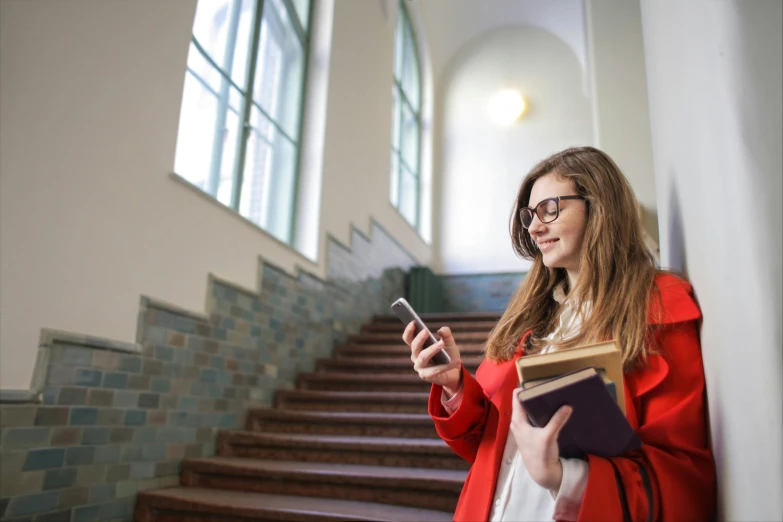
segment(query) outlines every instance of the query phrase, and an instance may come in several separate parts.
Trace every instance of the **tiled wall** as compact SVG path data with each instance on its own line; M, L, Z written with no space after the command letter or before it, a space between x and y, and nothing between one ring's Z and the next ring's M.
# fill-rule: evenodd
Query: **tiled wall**
M248 407L271 405L275 388L293 388L297 373L312 370L316 359L329 356L334 344L342 342L374 313L387 313L389 303L404 293L404 272L393 263L412 264L413 260L378 226L373 227L372 242L355 232L351 248L333 243L329 247L330 279L326 282L302 271L296 278L267 263L261 263L259 292L243 289L210 275L209 315L194 313L142 297L137 343L122 343L51 331L42 345L41 403L0 404L0 518L4 520L40 522L131 520L136 492L177 484L181 459L213 455L217 430L243 427Z
M445 312L500 312L504 311L511 297L524 278L525 273L505 273L501 274L444 275L439 276L442 286Z

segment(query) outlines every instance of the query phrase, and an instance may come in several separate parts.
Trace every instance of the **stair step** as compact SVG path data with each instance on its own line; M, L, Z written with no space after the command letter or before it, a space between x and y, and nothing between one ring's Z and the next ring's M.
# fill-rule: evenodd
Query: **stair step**
M272 433L299 433L368 436L421 438L438 438L431 417L426 413L395 413L328 411L303 411L266 408L256 408L248 411L248 420L247 429L250 431Z
M383 358L397 356L410 358L411 348L402 342L400 336L400 343L393 345L362 345L354 344L337 346L334 351L334 356L338 358L355 356L360 357L379 357ZM458 343L462 359L473 356L479 356L483 354L483 344Z
M400 356L392 358L370 357L350 357L319 360L316 367L317 371L328 373L332 372L343 373L358 372L378 374L382 373L387 374L414 374L413 365L409 357ZM471 373L475 373L482 359L481 357L462 357L462 363Z
M419 378L418 374L412 371L410 373L402 374L372 374L327 372L317 373L300 373L297 379L297 387L301 389L362 392L369 391L394 391L425 392L430 390L431 384Z
M371 333L348 336L348 344L399 344L405 346L402 337L403 329L396 333ZM461 332L453 334L458 345L469 343L474 344L487 342L488 332Z
M490 332L495 326L498 321L466 321L462 322L456 322L451 324L440 322L426 323L428 328L434 332L444 326L448 326L453 333L462 332ZM395 323L372 323L363 325L361 329L361 333L398 333L401 335L406 326L399 320Z
M242 431L221 431L218 436L218 455L225 457L240 457L262 459L292 460L306 462L329 462L364 465L414 467L458 470L469 468L469 464L458 456L441 439L423 438L407 438L295 434L262 433Z
M243 522L261 520L323 522L350 521L397 521L401 522L442 521L452 521L452 513L448 512L355 501L285 495L278 495L214 489L180 487L139 493L137 499L136 522Z
M288 410L329 411L360 412L427 413L427 406L429 395L429 390L422 392L396 392L374 391L358 393L354 392L313 390L277 390L275 396L275 407Z
M182 464L182 485L190 487L204 487L289 495L301 495L313 497L325 497L435 509L453 512L466 477L466 471L440 470L384 466L367 466L336 463L302 462L224 457L185 460Z
M420 313L419 316L426 323L440 323L447 324L461 322L484 321L491 321L498 322L502 314L494 312L477 312L473 313ZM373 317L372 323L391 323L395 322L400 323L400 319L395 315L389 314L387 315L377 315Z

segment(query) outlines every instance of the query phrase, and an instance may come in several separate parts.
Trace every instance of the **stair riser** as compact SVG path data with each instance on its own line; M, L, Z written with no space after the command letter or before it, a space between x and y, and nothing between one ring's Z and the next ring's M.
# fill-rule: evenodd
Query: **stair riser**
M219 446L218 456L306 462L331 462L343 464L429 468L459 470L468 470L470 464L455 455L412 454L391 451L379 452L358 452L354 450L331 450L312 448L284 448L257 446L246 446L226 443Z
M445 491L439 490L417 490L386 486L374 487L370 484L363 485L343 484L332 482L315 482L272 475L263 477L242 477L207 474L187 471L183 473L182 486L224 489L273 494L308 496L381 503L454 512L461 489L461 485Z
M359 382L340 382L318 381L302 379L299 384L299 389L327 391L342 391L369 392L373 391L388 392L427 392L431 389L431 384L424 381L405 383L375 383L369 382L365 383Z
M479 333L488 334L494 327L496 323L488 323L484 324L470 323L462 324L458 323L450 324L427 324L428 329L435 332L444 326L448 326L453 333ZM365 325L361 327L360 334L374 334L378 333L389 334L397 334L401 336L405 326L401 323L397 324L383 324Z
M144 500L140 500L136 507L135 522L259 522L258 516L246 517L228 516L224 514L199 513L195 511L191 511L150 508L144 505ZM296 513L280 512L269 510L264 515L263 520L281 522L342 522L355 519L348 519L344 516L321 513Z
M310 434L337 435L393 437L416 438L439 438L433 424L427 426L411 425L379 425L341 424L329 424L313 423L309 424L261 421L251 419L248 426L249 431L273 433Z
M349 402L324 402L306 401L302 402L294 400L284 400L276 403L277 408L289 410L330 411L359 412L377 412L400 413L427 413L427 403L415 404L395 403Z
M358 345L346 345L336 347L333 353L334 357L341 358L359 357L390 358L410 359L411 349L403 343L384 345L380 344ZM471 357L483 355L482 344L467 344L465 345L459 344L461 357Z

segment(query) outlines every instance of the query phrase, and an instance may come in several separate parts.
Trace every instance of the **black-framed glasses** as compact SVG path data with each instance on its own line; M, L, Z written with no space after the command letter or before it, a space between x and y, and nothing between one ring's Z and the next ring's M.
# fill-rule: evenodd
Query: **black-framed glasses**
M532 223L534 215L538 216L541 223L551 223L559 217L561 200L571 200L580 199L584 201L585 197L580 195L568 195L549 198L545 199L538 203L535 208L525 207L521 208L519 212L519 217L524 228L527 230Z

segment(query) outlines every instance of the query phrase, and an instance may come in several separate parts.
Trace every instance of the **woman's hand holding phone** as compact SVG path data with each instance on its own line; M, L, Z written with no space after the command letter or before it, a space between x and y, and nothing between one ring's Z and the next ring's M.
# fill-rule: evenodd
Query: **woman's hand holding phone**
M424 344L428 337L428 331L423 330L414 338L415 324L412 320L406 327L403 333L403 340L411 349L411 360L414 364L414 369L422 380L442 386L450 397L456 394L461 384L462 377L460 352L448 327L443 327L437 331L440 337L440 341L424 349ZM449 364L430 366L430 359L441 350L445 350L451 360Z

